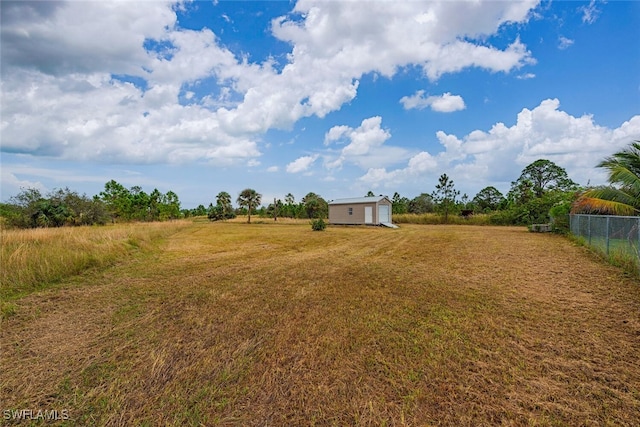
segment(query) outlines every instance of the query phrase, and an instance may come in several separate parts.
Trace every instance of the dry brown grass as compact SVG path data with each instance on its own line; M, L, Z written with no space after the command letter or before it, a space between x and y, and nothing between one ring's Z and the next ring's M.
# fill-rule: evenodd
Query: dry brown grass
M93 226L27 229L0 229L1 244L0 253L0 300L6 300L44 288L63 279L93 267L103 267L122 259L138 249L147 249L153 246L158 240L189 225L188 221L170 221L172 222L133 223L103 226Z
M408 213L406 214L393 214L393 222L399 224L413 224L432 225L445 224L445 220L444 215L435 213L415 214ZM449 214L446 224L455 225L491 225L490 219L491 215L487 214L474 214L468 217L464 217L456 214Z
M529 233L523 228L406 225L397 230L368 227L330 227L324 232L313 232L307 224L246 224L231 222L196 224L172 236L158 253L71 279L66 285L19 299L16 314L1 324L0 399L3 409L68 409L74 425L623 425L635 425L640 417L640 286L635 281L562 237Z

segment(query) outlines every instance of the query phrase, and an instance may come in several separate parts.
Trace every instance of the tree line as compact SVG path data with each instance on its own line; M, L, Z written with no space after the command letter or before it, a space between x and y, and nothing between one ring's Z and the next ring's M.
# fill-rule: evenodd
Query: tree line
M78 193L67 188L54 190L44 196L38 189L30 188L24 189L6 203L0 204L0 216L4 217L7 225L19 228L53 227L87 225L102 225L111 222L146 221L160 221L181 218L183 214L177 194L172 191L162 193L156 189L147 194L138 186L134 186L129 189L112 179L105 184L104 190L92 198Z
M206 214L210 220L214 221L234 218L238 215L247 215L250 223L252 214L264 218L268 217L277 220L277 217L314 219L328 217L328 204L326 200L316 193L310 192L296 203L294 195L289 192L283 200L277 198L271 203L266 206L261 205L263 196L254 189L248 188L240 192L237 200L238 208L234 209L231 203L231 196L226 192L220 192L216 197L216 204L211 203L207 209L202 205L185 214L196 216Z
M414 214L437 213L443 215L446 222L450 215L488 214L490 222L499 225L524 225L547 222L552 218L563 222L570 212L621 215L637 215L640 211L640 141L636 141L628 147L603 160L597 166L608 170L609 186L583 188L568 177L565 169L546 159L539 159L524 168L517 180L512 182L509 192L505 195L492 186L485 187L472 198L456 189L454 182L447 174L442 174L433 192L420 194L411 200L395 192L392 201L392 214ZM291 193L266 205L262 205L262 195L250 187L240 192L236 200L237 208L232 205L232 196L223 190L208 207L201 205L194 209L181 209L179 198L173 191L162 193L156 189L147 194L138 186L127 188L114 180L105 183L104 190L91 198L68 189L57 189L45 195L33 188L25 189L5 203L0 203L0 215L8 226L24 228L102 224L126 221L161 221L193 216L206 216L213 221L229 219L246 214L250 223L251 216L319 219L328 217L328 202L318 194L310 192L297 202ZM367 196L375 196L370 190Z
M578 198L581 189L578 184L571 180L563 168L546 159L540 159L525 167L518 179L512 182L509 192L505 195L493 186L484 187L472 198L456 189L453 181L446 173L440 176L434 191L430 193L423 193L411 200L401 196L396 192L392 199L392 213L397 214L409 213L414 214L435 213L442 214L445 223L450 215L488 214L490 222L499 225L523 225L548 222L550 217L568 214L573 202Z

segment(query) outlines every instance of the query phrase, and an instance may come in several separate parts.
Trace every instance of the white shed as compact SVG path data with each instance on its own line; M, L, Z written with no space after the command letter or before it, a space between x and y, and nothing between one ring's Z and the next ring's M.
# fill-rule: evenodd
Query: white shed
M328 203L329 209L329 224L358 225L364 224L369 225L381 225L392 226L392 203L387 196L373 196L371 197L348 198L334 200Z

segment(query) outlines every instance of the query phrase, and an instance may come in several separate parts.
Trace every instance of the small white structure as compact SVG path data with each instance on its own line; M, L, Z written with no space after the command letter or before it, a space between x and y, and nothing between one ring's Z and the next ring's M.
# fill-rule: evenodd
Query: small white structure
M334 200L328 203L329 209L329 223L339 225L382 225L395 227L392 223L392 203L387 196L373 196L371 197L365 197L341 199Z

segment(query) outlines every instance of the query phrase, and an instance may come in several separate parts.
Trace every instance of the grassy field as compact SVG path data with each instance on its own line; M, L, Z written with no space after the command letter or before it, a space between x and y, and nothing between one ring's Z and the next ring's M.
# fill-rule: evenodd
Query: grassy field
M106 267L138 251L151 250L163 238L189 225L187 221L171 221L173 222L135 223L96 227L74 227L0 230L2 244L0 248L0 257L2 264L0 271L0 300L9 300L49 286L65 278L92 268Z
M312 232L307 222L282 221L275 224L195 223L173 232L150 250L136 252L126 259L59 281L54 287L41 289L13 300L16 309L2 321L0 332L0 405L2 410L65 410L71 419L59 424L128 426L133 425L412 425L635 425L640 417L640 290L639 282L560 236L527 232L525 228L460 226L405 225L396 230L368 227L330 227L324 232Z

